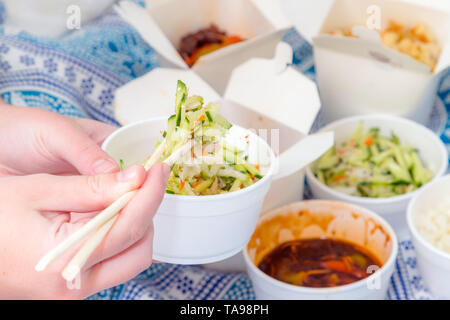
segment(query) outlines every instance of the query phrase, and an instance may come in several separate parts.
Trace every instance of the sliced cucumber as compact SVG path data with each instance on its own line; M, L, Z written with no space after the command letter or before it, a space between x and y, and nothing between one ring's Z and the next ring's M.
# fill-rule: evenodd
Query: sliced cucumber
M384 166L384 167L388 169L396 180L401 180L405 181L412 182L411 176L406 168L402 167L398 164L392 159L388 159L390 160L387 160Z
M186 111L188 111L196 109L200 109L203 105L204 101L203 102L203 97L196 95L195 95L187 98L185 105Z
M192 188L197 194L199 194L203 192L211 186L214 182L215 178L209 178L211 179L204 180L199 183L199 184Z
M232 125L223 117L218 115L219 105L214 103L204 106L203 98L199 96L188 97L186 87L183 82L178 81L175 103L175 114L169 117L166 130L163 134L165 141L165 148L161 160L167 159L174 152L192 141L196 147L190 149L192 162L187 163L177 162L171 165L171 173L167 183L166 192L175 194L188 195L209 195L238 190L254 183L263 177L257 166L246 163L248 159L242 150L232 146L224 146L225 137ZM203 163L202 158L208 162Z
M213 120L220 126L228 130L232 127L232 124L222 116L218 114L216 114L213 116Z
M175 106L176 126L180 126L182 119L182 112L184 108L183 107L187 97L187 90L186 86L182 81L178 80L177 84L176 101Z
M424 168L417 153L418 152L413 152L411 156L413 165L412 166L412 174L415 182L417 186L421 186L427 182L431 179L431 175L429 171L424 169Z
M381 137L379 128L372 128L365 132L361 122L348 140L330 149L316 161L312 167L315 175L322 182L342 192L365 197L389 197L413 191L432 179L432 172L424 167L418 155L418 151L409 145L402 145L400 140L393 132L390 137Z
M208 111L205 112L207 118L209 122L213 122L213 118L210 112Z
M319 170L327 170L332 168L336 166L339 162L339 158L336 154L335 151L335 147L331 148L320 158L316 164L316 168Z

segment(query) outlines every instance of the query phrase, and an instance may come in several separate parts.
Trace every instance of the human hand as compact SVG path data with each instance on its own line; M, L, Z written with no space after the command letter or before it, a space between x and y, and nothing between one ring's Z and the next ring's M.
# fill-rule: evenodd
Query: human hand
M9 106L0 100L0 176L33 174L38 173L47 173L63 175L73 175L78 174L89 175L116 172L120 169L116 162L105 153L100 147L106 137L110 135L116 128L94 120L73 118L56 114L52 112L34 108Z
M157 163L147 172L140 166L134 166L122 172L97 176L57 176L46 174L40 174L25 176L13 176L0 178L0 254L0 299L65 299L80 299L129 280L150 266L152 261L153 217L162 199L170 169L166 164ZM43 255L85 224L91 218L123 194L140 187L139 191L123 210L112 228L88 260L81 273L79 290L69 289L62 277L61 272L82 244L78 245L51 264L42 273L34 270L36 264Z

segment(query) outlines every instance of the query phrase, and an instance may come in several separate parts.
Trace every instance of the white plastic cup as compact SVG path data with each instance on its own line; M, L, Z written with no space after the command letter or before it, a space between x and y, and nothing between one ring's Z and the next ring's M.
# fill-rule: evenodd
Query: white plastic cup
M375 127L380 129L380 135L389 136L393 133L397 135L402 143L409 143L418 150L425 167L430 169L433 173L433 177L432 181L436 180L446 172L448 163L448 154L445 146L439 138L429 129L413 121L399 117L381 114L367 115L350 117L333 122L321 129L320 131L334 131L336 144L347 140L362 121L366 130ZM420 191L418 190L405 194L386 198L372 198L352 196L335 190L327 186L317 179L309 166L306 171L307 180L313 194L314 198L344 201L365 207L383 216L393 227L399 237L402 238L408 234L406 219L406 211L409 201Z
M422 236L417 229L416 224L416 218L420 215L426 215L428 211L433 209L436 205L443 201L449 201L450 197L450 175L447 175L433 183L426 186L421 191L409 204L407 212L407 220L409 229L416 254L418 267L423 278L426 284L432 293L437 298L450 299L450 254L443 251L435 247Z
M242 250L250 238L258 219L265 196L269 190L274 172L275 157L271 149L266 142L255 134L238 126L233 126L230 130L230 135L236 138L248 136L249 146L249 161L252 161L252 154L260 158L261 167L264 177L253 185L234 192L216 195L196 196L166 194L154 218L155 235L154 236L153 259L164 262L179 264L201 264L219 261L229 257ZM121 128L108 137L103 145L103 149L117 161L122 159L127 166L143 162L154 150L156 142L161 139L161 134L167 125L167 119L163 117L140 121Z
M243 251L248 273L253 285L255 293L257 299L309 300L348 299L384 299L394 270L398 249L397 238L392 228L385 220L375 213L367 209L347 203L335 201L309 200L290 204L274 210L260 218L256 230L249 243ZM322 238L321 237L343 240L364 247L381 261L382 266L367 278L345 285L327 288L316 288L297 286L283 282L271 277L259 269L257 265L264 256L280 244L290 240Z

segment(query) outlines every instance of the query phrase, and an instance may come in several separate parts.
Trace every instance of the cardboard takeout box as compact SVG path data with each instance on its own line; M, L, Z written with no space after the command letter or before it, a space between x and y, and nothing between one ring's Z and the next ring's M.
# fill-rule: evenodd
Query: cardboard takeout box
M394 0L351 0L321 1L321 5L311 12L308 21L300 18L308 16L307 9L301 1L281 0L286 13L302 34L313 41L317 80L322 103L324 120L328 122L351 115L381 112L407 117L424 124L429 120L439 81L443 71L450 65L450 19L447 13L429 8ZM378 31L383 31L391 20L410 28L419 23L424 23L436 39L442 51L437 65L432 74L427 66L407 55L383 45ZM329 35L330 31L351 27L358 38ZM355 26L365 26L379 19L381 30L372 30Z
M162 67L176 67L182 69L190 69L177 51L181 38L189 33L194 32L214 24L231 35L238 35L246 40L233 44L203 56L195 63L192 69L214 88L218 93L223 94L229 76L234 67L253 57L271 57L277 44L289 28L283 19L279 19L274 4L268 7L269 2L265 0L175 0L148 0L146 10L128 1L122 1L117 11L122 15L159 54Z

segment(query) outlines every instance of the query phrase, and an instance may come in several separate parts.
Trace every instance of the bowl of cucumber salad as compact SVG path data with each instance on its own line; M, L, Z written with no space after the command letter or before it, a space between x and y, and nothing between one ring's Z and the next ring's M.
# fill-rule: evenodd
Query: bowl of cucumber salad
M325 126L321 131L335 131L335 145L309 167L306 172L307 180L313 194L316 198L342 200L364 206L382 215L397 229L406 230L405 210L409 201L422 186L444 174L447 168L447 152L442 142L435 134L425 127L409 120L393 116L383 115L366 115L342 119Z
M153 162L165 162L170 165L171 173L166 186L166 194L154 218L154 236L153 259L164 262L180 264L200 264L220 261L241 251L248 241L255 228L265 196L270 187L275 168L275 155L267 142L250 130L232 124L220 114L220 107L217 103L203 101L201 96L188 94L188 89L183 82L177 81L174 97L175 106L173 115L165 117L142 120L120 128L104 141L103 149L125 168L139 163L149 168Z

